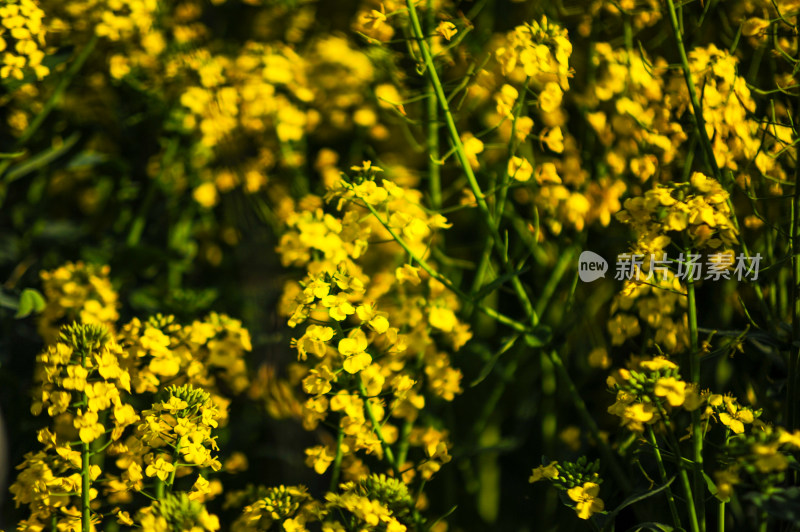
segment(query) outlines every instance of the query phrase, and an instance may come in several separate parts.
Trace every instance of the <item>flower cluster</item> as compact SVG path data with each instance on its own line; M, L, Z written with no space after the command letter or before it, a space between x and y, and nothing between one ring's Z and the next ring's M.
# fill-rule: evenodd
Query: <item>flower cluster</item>
M666 358L660 356L652 359L639 361L636 369L619 368L608 382L616 393L616 402L608 408L608 412L619 417L623 426L634 432L643 432L645 424L651 425L655 423L671 409L682 407L690 411L697 409L702 404L703 399L696 387L682 380L679 371L678 365Z
M404 250L423 261L434 231L450 226L442 215L429 215L420 205L421 196L385 178L375 181L382 170L367 163L354 169L354 178L342 178L326 197L337 203L344 216L323 213L322 209L287 218L287 230L278 248L285 263L305 267L309 273L302 283L287 286L282 307L290 325L303 333L291 340L303 369L302 388L309 398L303 403L302 418L305 429L312 430L333 414L342 437L334 448L329 444L308 448L306 463L321 475L342 455L341 466L345 478L360 479L367 467L356 454L359 450L388 462L395 473L404 470L409 481L413 476L415 466L397 461L391 444L404 440L403 447L422 447L423 458L416 468L426 480L450 459L445 433L429 426L414 427L420 412L433 397L451 401L460 390L460 372L451 365L449 355L437 346L441 342L458 350L470 337L469 329L457 319L458 299L437 279L401 257ZM374 238L397 242L378 246L368 243ZM407 425L402 437L392 418ZM336 501L348 505L355 494Z
M41 277L46 304L38 324L39 333L47 343L55 342L58 337L58 327L65 322L77 321L87 324L101 324L112 330L119 317L118 310L118 296L109 279L110 267L81 262L73 263L69 262L51 271L41 271Z
M651 270L653 261L644 261L637 272L637 278L625 280L622 291L615 298L608 327L614 345L622 345L627 339L637 337L642 329L641 324L646 323L656 331L655 342L671 353L683 351L688 344L686 315L683 309L686 304L686 289L678 275L694 268L690 263L691 255L702 251L724 249L716 256L733 258L733 248L738 242L738 230L733 221L728 194L717 181L696 171L687 183L657 185L642 196L626 199L623 210L616 214L617 219L632 226L637 236L632 253L639 253L645 256L662 257L670 244L678 245L681 250L692 250L681 256L683 262L661 266L661 274ZM638 317L631 312L638 309Z
M533 469L528 482L533 483L546 480L558 489L566 493L571 502L570 506L575 510L579 518L586 520L591 518L593 514L602 513L605 507L604 501L599 497L600 487L602 480L598 472L600 465L599 461L589 462L584 455L575 462L551 462Z
M44 50L46 29L43 22L44 12L34 0L11 0L0 6L0 52L2 52L2 62L0 62L0 79L11 78L18 80L23 80L27 70L31 70L37 79L41 79L49 73L49 68L41 63L46 55Z
M214 515L209 513L202 503L191 499L184 493L178 494L169 494L162 498L153 502L153 504L140 510L137 515L137 520L143 530L155 532L168 532L176 530L189 530L199 532L213 532L220 529L219 519ZM133 525L127 519L123 518L123 524Z
M96 480L103 471L96 463L87 470L91 443L100 440L111 442L119 439L126 428L140 420L136 410L124 401L120 391L130 391L130 375L120 365L122 350L103 326L90 324L73 324L62 329L59 341L37 357L37 378L41 384L31 409L36 415L44 411L55 420L52 429L42 429L38 436L44 450L26 455L26 461L20 466L21 472L11 489L17 505L27 504L31 512L25 526L40 527L54 519L67 528L81 519L73 497L80 497L87 484L82 482L82 471L92 480ZM75 450L70 440L77 439L82 451Z
M246 390L250 383L243 355L252 349L249 332L243 328L241 322L224 315L212 313L202 320L197 320L188 326L179 325L173 316L153 316L143 324L137 317L122 327L119 336L120 343L125 349L125 363L130 369L132 384L136 393L155 392L167 385L190 384L210 391L225 420L228 401L224 396L224 392L238 394Z

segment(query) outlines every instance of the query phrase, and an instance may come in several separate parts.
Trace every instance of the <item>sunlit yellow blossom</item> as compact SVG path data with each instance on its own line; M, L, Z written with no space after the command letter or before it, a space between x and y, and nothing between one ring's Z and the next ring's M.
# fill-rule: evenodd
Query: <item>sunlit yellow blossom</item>
M589 519L595 513L603 511L604 507L604 502L598 496L600 487L597 483L587 482L581 486L577 486L568 490L567 494L576 504L575 508L579 518L584 519Z

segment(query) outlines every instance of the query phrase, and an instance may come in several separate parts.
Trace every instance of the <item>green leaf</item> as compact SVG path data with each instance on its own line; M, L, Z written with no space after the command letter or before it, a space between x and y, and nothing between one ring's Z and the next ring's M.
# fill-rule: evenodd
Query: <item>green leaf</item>
M15 318L24 318L33 313L39 313L43 311L45 307L45 301L41 293L33 289L24 289L20 297L17 314L16 313Z
M29 159L9 169L4 178L7 183L14 181L49 164L72 148L78 140L80 136L77 131L58 145L47 149L35 155Z
M719 496L719 490L713 480L704 472L703 473L704 478L710 493L714 496L719 500L726 503L730 501L730 497L723 498Z

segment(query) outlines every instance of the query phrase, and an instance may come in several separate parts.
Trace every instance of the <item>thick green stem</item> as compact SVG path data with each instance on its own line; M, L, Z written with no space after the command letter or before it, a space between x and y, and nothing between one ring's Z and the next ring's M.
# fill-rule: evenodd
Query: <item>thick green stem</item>
M82 460L81 483L82 532L89 532L91 529L91 520L90 497L91 484L90 469L90 447L88 443L82 443Z
M667 483L667 476L666 471L654 432L652 426L648 425L647 430L649 439L652 445L662 483ZM668 486L666 490L667 499L673 523L678 530L682 528L678 511L671 488Z

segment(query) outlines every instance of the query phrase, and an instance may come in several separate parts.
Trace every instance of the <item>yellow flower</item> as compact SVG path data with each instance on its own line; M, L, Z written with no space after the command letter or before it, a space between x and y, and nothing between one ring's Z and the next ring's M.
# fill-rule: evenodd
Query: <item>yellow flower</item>
M727 412L720 412L719 417L720 421L735 433L740 434L744 432L744 424L749 424L754 422L754 416L752 410L740 406L733 397L725 396L723 399Z
M477 155L484 151L484 143L479 139L470 133L466 133L461 138L464 150L470 165L474 169L478 169L480 166Z
M667 358L658 356L652 359L652 360L640 362L641 369L652 371L658 371L662 369L677 369L678 367L676 364L668 360Z
M560 107L563 96L563 92L560 86L554 82L547 82L543 91L539 96L539 106L542 112L547 113L553 112Z
M119 510L117 513L117 523L128 526L133 526L134 523L128 512Z
M312 467L318 475L324 474L327 469L334 460L334 456L326 446L316 446L305 450L307 457L305 462L307 466Z
M86 443L90 443L100 437L104 433L104 428L102 424L98 423L98 413L93 411L88 411L84 414L79 409L78 413L73 422L75 428L79 429L79 436L81 440Z
M611 360L605 347L597 347L590 352L588 358L588 362L591 367L598 368L607 369L611 364Z
M454 313L451 309L444 307L433 307L429 309L428 321L430 325L445 332L451 332L457 323L457 319Z
M354 374L368 367L372 363L372 358L366 351L368 343L365 333L360 328L352 330L348 337L339 341L338 348L339 352L345 357L344 364L344 369L349 373Z
M755 467L762 473L767 473L775 471L784 471L788 466L788 458L778 450L779 442L772 444L754 444L751 449L755 458Z
M577 503L575 508L579 518L586 520L590 518L592 514L603 511L604 507L604 502L598 496L600 487L597 483L587 482L581 486L577 486L567 491L568 496Z
M193 197L197 203L206 208L212 208L218 203L219 199L217 190L213 183L207 182L198 186L193 193Z
M68 377L65 377L62 382L62 386L66 389L70 390L83 391L86 385L86 380L89 372L81 366L71 365L67 367Z
M543 465L533 469L530 477L529 478L529 483L534 483L539 481L543 479L552 479L558 477L558 471L556 466L558 462L554 461L546 466Z
M329 309L329 314L331 318L337 321L344 321L347 317L355 312L355 307L347 300L347 296L343 292L336 295L328 295L322 299L322 304Z
M556 153L562 153L564 150L564 138L560 127L557 127L550 129L541 137L541 141L552 151Z
M665 397L671 406L676 407L680 406L684 403L685 397L686 383L673 377L662 377L656 382L654 390L655 395L661 397Z
M395 271L395 275L397 279L400 283L408 282L415 286L419 285L421 281L419 274L420 269L412 266L408 264L404 264L402 267L398 267Z
M172 464L160 457L155 461L146 467L145 474L149 477L157 476L161 481L166 481L175 468Z
M527 159L514 156L508 161L507 172L509 176L517 180L517 181L526 182L530 179L533 173L533 167Z
M457 33L457 27L452 22L446 21L441 21L436 29L436 33L442 36L448 41Z

